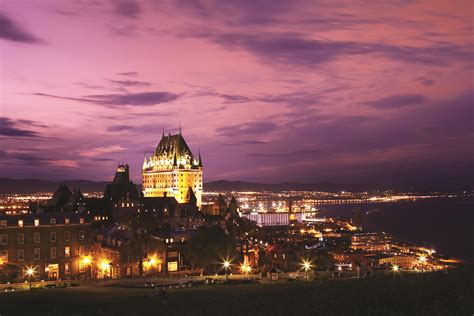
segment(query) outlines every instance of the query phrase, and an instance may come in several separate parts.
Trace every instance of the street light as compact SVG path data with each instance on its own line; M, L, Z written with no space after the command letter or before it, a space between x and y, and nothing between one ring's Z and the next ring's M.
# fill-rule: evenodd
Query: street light
M32 286L32 282L31 278L34 274L34 269L30 267L28 269L27 267L26 274L28 275L29 283L29 288L31 291Z
M230 261L226 260L223 262L223 266L225 270L226 280L227 282L228 280L228 270L230 266Z
M83 265L84 265L84 267L87 275L87 267L90 266L90 273L89 277L93 276L92 275L92 268L91 266L92 260L90 256L82 256L81 260Z
M305 260L304 260L302 264L303 266L303 268L305 272L305 279L308 279L307 273L311 268L311 263L309 261Z
M392 268L393 273L394 272L398 272L399 270L399 266L397 265L393 265Z

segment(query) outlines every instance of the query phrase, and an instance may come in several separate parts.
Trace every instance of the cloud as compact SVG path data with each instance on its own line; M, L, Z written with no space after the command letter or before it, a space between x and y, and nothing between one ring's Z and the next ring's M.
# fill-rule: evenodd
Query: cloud
M333 41L308 38L298 33L265 33L257 34L202 32L188 32L181 36L207 39L228 49L236 49L248 51L258 57L264 63L287 65L295 65L308 67L325 64L346 56L368 55L385 58L395 61L426 65L445 66L452 62L461 60L471 62L472 58L471 47L464 47L453 44L439 44L431 46L421 47L402 45L392 45L379 42Z
M426 99L423 95L415 94L402 94L398 95L394 95L390 96L377 100L366 102L364 104L377 109L391 109L409 106L418 105L425 103Z
M0 38L11 41L30 44L39 44L44 42L37 37L22 28L7 15L4 13L0 12Z
M122 152L126 150L126 148L120 145L110 145L106 146L102 146L91 148L83 149L77 153L81 156L83 157L90 158L105 154L113 153Z
M41 124L27 120L13 120L9 118L5 117L0 117L0 136L19 138L43 138L37 132L26 129L18 126L21 125L30 125L42 127L46 126Z
M128 71L130 72L120 72L116 74L118 75L132 77L137 77L139 75L138 72L132 71Z
M106 79L110 82L117 85L124 87L147 87L152 85L151 83L142 81L128 80L118 80Z
M229 138L233 137L248 136L259 136L267 134L277 129L277 125L272 122L250 122L252 123L247 123L239 125L235 125L222 127L215 130L217 136L229 137Z
M121 16L133 19L137 19L141 12L141 8L139 3L137 2L139 1L131 0L114 0L114 5L115 13L116 13Z
M67 100L83 102L96 104L108 107L127 106L151 106L162 103L170 102L178 99L182 95L169 92L159 91L154 92L145 92L135 93L113 94L89 95L79 97L66 97L43 93L34 93L31 95Z

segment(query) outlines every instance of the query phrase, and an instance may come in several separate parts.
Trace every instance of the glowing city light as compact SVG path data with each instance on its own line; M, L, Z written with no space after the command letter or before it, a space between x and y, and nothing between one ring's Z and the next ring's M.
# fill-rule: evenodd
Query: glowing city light
M397 265L393 265L392 267L392 271L396 272L399 271L399 266Z

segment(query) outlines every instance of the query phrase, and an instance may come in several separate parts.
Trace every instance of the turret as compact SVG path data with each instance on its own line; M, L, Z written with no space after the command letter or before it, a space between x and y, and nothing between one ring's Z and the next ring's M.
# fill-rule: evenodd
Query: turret
M145 155L142 169L146 169L147 167L147 159Z
M201 154L199 150L199 154L198 167L201 168L203 167L202 162Z

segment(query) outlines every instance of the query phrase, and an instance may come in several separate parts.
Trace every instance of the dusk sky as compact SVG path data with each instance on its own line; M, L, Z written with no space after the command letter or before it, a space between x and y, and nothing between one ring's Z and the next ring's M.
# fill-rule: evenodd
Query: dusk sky
M370 1L247 1L75 0L3 0L0 11L0 177L23 178L112 180L118 160L130 163L133 180L139 183L144 154L150 155L160 140L163 126L166 133L177 133L180 122L185 139L196 155L200 148L203 157L205 181L221 179L271 183L282 182L317 182L398 184L403 183L469 183L472 176L474 134L473 123L473 1L394 0Z

